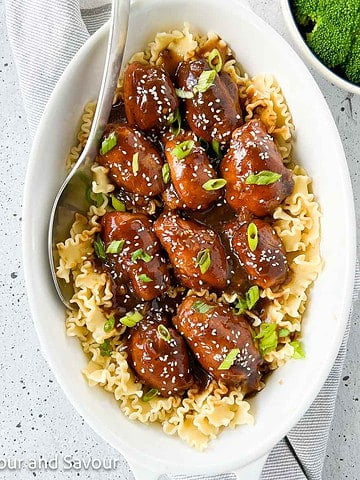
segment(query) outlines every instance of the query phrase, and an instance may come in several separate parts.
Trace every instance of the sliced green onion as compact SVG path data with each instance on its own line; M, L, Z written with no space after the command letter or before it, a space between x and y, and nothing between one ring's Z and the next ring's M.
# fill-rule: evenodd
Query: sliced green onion
M206 313L214 309L215 307L216 306L209 305L206 303L202 301L195 301L192 305L192 310L193 310L198 313Z
M153 281L152 279L145 274L141 274L137 276L137 279L142 282L147 283L149 283Z
M110 357L112 352L109 340L105 340L100 346L100 352L101 356L106 357L104 356L108 356Z
M278 336L282 338L289 336L290 332L288 329L284 328L278 331Z
M123 238L122 240L114 241L112 241L109 245L106 250L106 253L117 254L121 252L124 246L125 242L125 241Z
M174 148L171 153L179 159L182 159L186 157L190 154L193 149L196 143L192 140L188 140L181 143Z
M107 333L111 332L114 329L115 325L115 318L112 314L107 320L104 325L104 331Z
M99 235L98 234L96 238L94 241L94 250L96 255L99 259L104 260L106 259L106 252L105 245L103 241Z
M165 163L162 167L162 177L165 184L169 182L170 180L170 168L168 163Z
M176 136L180 134L182 121L180 111L178 107L174 112L169 115L168 123L171 125L171 132Z
M121 324L131 328L132 327L133 327L143 319L143 315L136 311L132 312L127 313L124 317L123 317L119 320Z
M294 349L293 357L294 359L298 359L305 358L305 352L303 348L303 346L301 342L297 340L290 342L290 344Z
M207 70L202 72L198 80L198 81L197 85L192 90L196 93L203 93L207 91L214 83L217 73L215 70Z
M223 156L220 147L220 143L216 140L212 140L212 148L219 159L222 159Z
M202 188L207 191L211 191L218 190L222 188L226 185L227 181L224 179L219 178L215 179L211 179L206 182L202 185Z
M259 287L257 286L253 286L249 288L245 295L245 298L241 296L238 296L235 303L234 304L234 311L235 315L240 315L244 313L248 310L251 310L256 304L260 297Z
M139 170L139 152L137 152L133 154L132 165L132 170L134 175L136 176Z
M234 305L234 311L235 315L240 315L244 314L248 307L246 299L242 297L238 297L235 304Z
M256 224L252 223L251 222L248 226L247 231L247 239L250 250L253 252L255 251L258 245L258 230Z
M178 97L184 99L190 99L194 97L194 94L190 91L186 91L182 89L176 88L175 90Z
M125 204L114 196L112 196L111 199L112 205L115 210L121 212L125 212L126 210Z
M229 370L230 368L234 363L238 354L240 353L240 349L238 348L230 350L230 351L225 358L218 368L218 370Z
M208 249L204 249L198 253L196 261L196 265L200 267L201 274L205 274L210 267L211 265L211 259L210 250Z
M167 342L170 342L172 337L171 336L169 331L165 325L161 324L159 324L157 329L158 335L160 338Z
M142 260L147 263L151 261L153 258L152 256L147 253L142 249L138 249L132 253L131 259L134 263L135 262L138 260Z
M218 49L214 49L209 53L208 60L208 61L210 68L214 70L218 73L221 71L223 64L221 55ZM217 61L213 61L217 59Z
M245 183L249 185L267 185L272 184L279 180L282 176L282 175L275 172L269 171L264 170L256 174L251 174L246 178Z
M116 134L115 132L111 132L108 136L104 138L101 145L100 154L103 155L104 155L111 150L117 145L117 139Z
M276 323L262 323L260 326L260 331L255 337L255 339L259 339L259 347L261 355L264 356L268 353L275 350L277 346L278 342L278 336L276 330Z
M246 299L248 310L251 310L255 305L259 299L260 296L259 291L259 287L255 285L256 286L252 286L246 293Z
M142 398L143 403L144 402L148 402L149 401L155 397L159 395L159 393L158 389L152 388L154 389L150 389Z
M99 207L103 204L104 200L104 196L103 193L96 193L92 191L92 187L90 185L87 189L86 193L86 197L89 203L95 203L96 206Z

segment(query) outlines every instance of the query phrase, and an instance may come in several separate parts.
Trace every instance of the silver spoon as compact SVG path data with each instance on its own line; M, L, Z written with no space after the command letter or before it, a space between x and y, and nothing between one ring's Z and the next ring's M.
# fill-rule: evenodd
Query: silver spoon
M91 173L90 168L99 148L99 143L109 118L115 91L122 63L127 34L130 10L130 0L113 0L108 45L103 76L95 113L92 125L87 142L81 155L61 187L54 201L50 217L48 237L48 250L51 272L58 295L67 308L72 308L70 300L74 293L72 286L56 276L56 269L59 259L56 244L63 241L69 236L70 228L76 212L87 212L89 204L86 200L84 179L91 179Z

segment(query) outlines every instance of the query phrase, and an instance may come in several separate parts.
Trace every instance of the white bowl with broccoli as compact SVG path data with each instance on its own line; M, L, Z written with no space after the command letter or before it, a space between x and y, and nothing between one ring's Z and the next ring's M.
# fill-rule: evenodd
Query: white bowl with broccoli
M360 95L360 0L281 0L281 4L286 23L296 44L305 58L330 82L347 91Z

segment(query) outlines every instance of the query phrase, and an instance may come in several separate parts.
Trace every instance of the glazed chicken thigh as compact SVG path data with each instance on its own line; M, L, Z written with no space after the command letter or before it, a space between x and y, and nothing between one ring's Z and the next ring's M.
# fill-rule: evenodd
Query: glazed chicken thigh
M174 213L170 212L160 216L154 224L155 232L167 253L174 268L175 274L178 279L181 283L189 288L211 288L220 289L225 287L227 278L227 264L225 251L217 234L212 230L203 226L196 222L184 219Z
M180 64L177 77L178 83L181 89L188 93L190 97L185 99L185 113L186 119L192 131L199 137L209 142L215 140L222 144L227 144L230 140L232 131L242 124L241 110L239 102L239 97L236 84L232 81L228 74L223 72L217 73L209 67L208 61L204 59L200 59L192 62L184 62ZM205 78L207 74L209 76L203 87L201 84L201 80Z
M174 325L186 340L202 367L217 380L221 380L228 386L242 387L243 391L247 393L258 390L260 386L262 359L257 348L254 343L251 330L244 317L240 315L234 315L229 307L215 302L211 302L195 295L191 295L185 298L173 320ZM231 352L236 353L233 362L225 369L223 363Z
M98 156L98 162L102 165L109 168L109 175L116 185L123 188L127 191L142 196L152 197L160 194L165 188L162 176L162 170L163 162L159 153L148 139L137 129L124 125L108 125L106 131L105 138L109 138L109 135L113 135L115 145L107 152Z
M229 150L221 162L220 171L223 178L227 181L225 197L229 205L236 211L245 208L255 215L261 217L272 213L277 206L292 192L294 185L291 171L284 166L281 156L271 136L267 134L264 124L255 118L233 132Z
M217 179L217 175L209 160L204 150L201 146L196 136L191 132L185 132L166 142L165 147L166 158L170 169L170 177L175 190L180 201L186 208L202 210L207 208L221 197L222 193L220 189L209 190L207 186L209 181Z
M255 219L250 222L245 222L238 227L232 230L231 243L233 248L240 260L241 264L248 274L250 281L263 288L272 287L282 284L286 279L289 269L284 247L280 239L271 225L260 219ZM252 235L255 238L251 239Z
M124 102L126 115L129 125L136 126L142 130L146 131L151 130L156 130L160 131L168 127L171 116L176 110L179 104L174 85L166 72L158 67L148 65L144 65L139 62L134 62L128 66L124 76Z
M163 396L178 395L182 394L194 384L193 377L190 368L190 363L186 343L180 334L173 327L166 327L165 331L168 337L161 333L161 327L166 326L166 320L162 323L152 319L146 318L137 325L130 329L128 342L129 360L130 364L140 379L149 386L157 389Z
M112 257L112 263L116 271L130 280L132 287L139 298L146 301L152 300L160 295L166 290L169 282L168 268L160 251L160 245L158 240L152 230L153 226L149 219L144 214L135 214L123 212L108 212L102 218L102 234L107 250L112 245L117 245L118 253L108 255Z

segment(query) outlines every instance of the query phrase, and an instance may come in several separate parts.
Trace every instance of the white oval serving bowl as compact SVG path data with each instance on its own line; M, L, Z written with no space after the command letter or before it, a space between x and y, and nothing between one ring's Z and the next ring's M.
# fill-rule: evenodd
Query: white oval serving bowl
M305 316L303 330L306 359L291 361L271 375L264 390L251 400L252 410L255 415L255 425L226 430L202 453L192 449L178 438L165 435L159 427L131 421L122 414L113 396L98 388L89 388L80 371L87 363L78 341L65 335L64 308L56 296L49 270L46 243L49 214L54 197L66 174L64 160L75 140L83 107L89 101L97 98L105 55L108 26L104 26L79 51L62 76L49 101L39 126L33 146L26 179L23 218L23 251L27 289L31 311L43 351L60 385L75 407L96 432L134 464L141 464L147 480L165 472L211 474L236 470L266 454L295 424L311 404L329 373L341 342L351 303L355 263L355 222L351 184L341 142L331 114L319 89L304 64L287 43L268 25L236 0L227 0L226 10L218 0L134 0L125 59L145 47L157 32L181 27L184 21L189 21L194 29L204 32L215 31L227 41L237 55L237 59L250 74L269 72L276 77L282 88L293 116L296 129L295 157L314 179L314 191L322 207L321 231L321 250L325 265L311 293L311 301Z
M313 67L330 82L334 84L343 90L360 95L360 86L353 83L338 75L322 63L316 55L312 51L306 43L300 32L292 11L289 0L281 0L281 6L285 21L292 37L304 58L311 63Z

